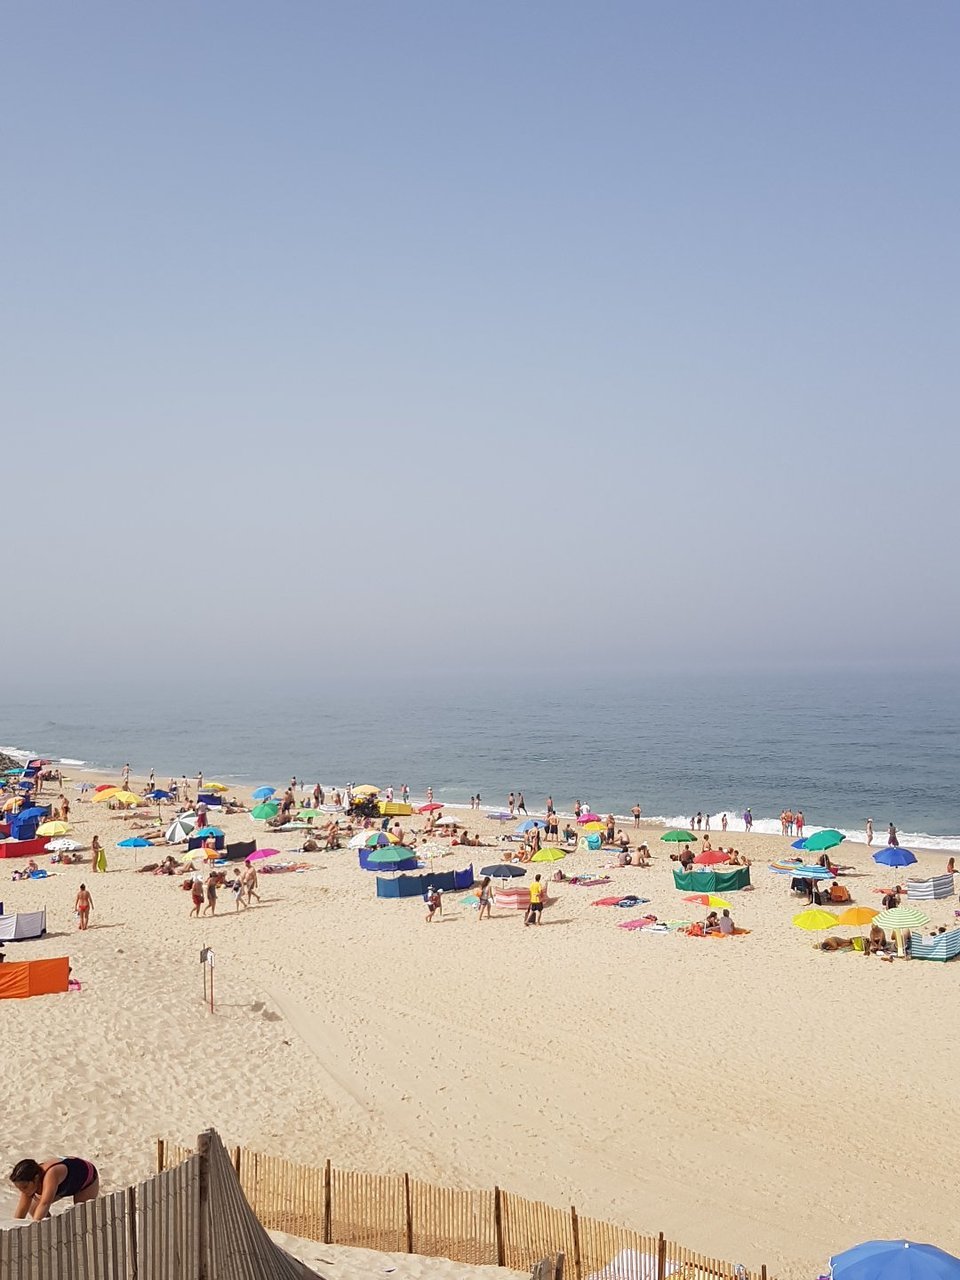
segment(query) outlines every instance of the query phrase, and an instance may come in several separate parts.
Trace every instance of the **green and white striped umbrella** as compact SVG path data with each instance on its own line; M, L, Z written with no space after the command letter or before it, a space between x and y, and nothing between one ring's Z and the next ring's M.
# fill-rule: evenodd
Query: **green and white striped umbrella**
M881 928L894 930L920 928L928 923L928 917L916 907L908 905L888 909L883 911L874 918L873 923Z

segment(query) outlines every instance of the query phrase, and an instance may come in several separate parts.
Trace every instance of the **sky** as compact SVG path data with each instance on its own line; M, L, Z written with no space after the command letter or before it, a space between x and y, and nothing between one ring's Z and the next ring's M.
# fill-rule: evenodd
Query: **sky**
M184 676L203 681L474 678L531 672L561 681L583 671L957 664L958 268L960 11L954 3L674 1L298 2L26 3L0 9L2 143L0 377L7 568L27 589L4 627L2 687L42 679L102 681Z

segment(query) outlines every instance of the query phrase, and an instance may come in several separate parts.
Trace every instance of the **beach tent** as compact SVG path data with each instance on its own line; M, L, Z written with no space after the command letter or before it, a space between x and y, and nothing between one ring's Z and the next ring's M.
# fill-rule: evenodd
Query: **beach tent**
M36 912L23 912L7 915L0 913L0 941L4 942L26 940L40 937L46 933L46 913L44 909Z

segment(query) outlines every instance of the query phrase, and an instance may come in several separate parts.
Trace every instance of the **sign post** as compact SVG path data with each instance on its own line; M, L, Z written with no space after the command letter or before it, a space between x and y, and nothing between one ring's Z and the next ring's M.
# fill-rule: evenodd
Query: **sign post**
M204 990L203 995L204 1003L208 1003L210 1013L214 1013L214 953L212 948L203 945L200 954L200 961L203 971L203 984ZM209 973L209 987L208 984L208 971Z

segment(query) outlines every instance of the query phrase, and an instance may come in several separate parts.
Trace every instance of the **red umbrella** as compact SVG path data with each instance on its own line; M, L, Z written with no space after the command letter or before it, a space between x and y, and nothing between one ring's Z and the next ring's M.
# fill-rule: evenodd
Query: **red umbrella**
M98 792L110 789L117 790L120 788L115 784L100 784L94 788L94 792Z
M702 865L713 865L729 861L729 855L715 850L706 850L698 854L694 859L694 863Z
M422 806L418 809L418 813L423 814L442 809L443 805L436 802L432 802Z

